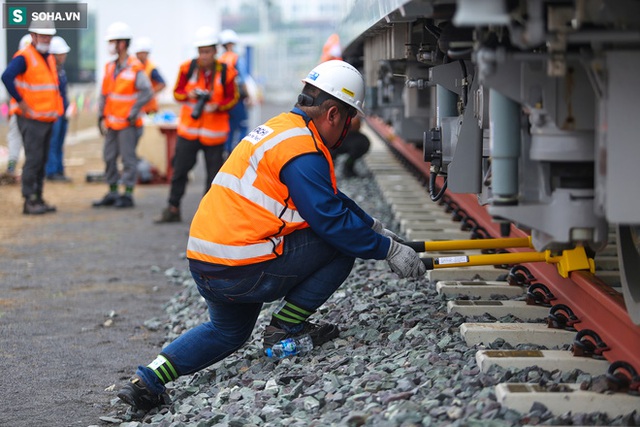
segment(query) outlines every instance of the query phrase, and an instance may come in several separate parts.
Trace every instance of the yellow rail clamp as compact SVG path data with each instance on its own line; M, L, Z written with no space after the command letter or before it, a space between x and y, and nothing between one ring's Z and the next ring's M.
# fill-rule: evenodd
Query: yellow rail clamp
M588 257L585 250L581 245L573 249L564 250L557 263L557 267L559 274L566 279L571 271L584 270L588 270L592 273L595 273L595 263L593 259Z
M584 247L579 246L573 249L564 250L561 255L552 255L551 251L537 252L521 252L494 254L470 255L461 255L446 257L421 258L428 270L445 268L479 266L484 265L502 265L506 264L511 265L535 262L546 262L552 264L557 264L557 268L560 275L566 279L571 271L582 270L588 270L595 273L595 264L593 259L587 257ZM471 248L467 247L466 248L456 247L456 249L471 249L490 248L475 246ZM510 240L508 239L482 239L477 241L480 242L486 240ZM476 242L476 240L470 240L467 242ZM490 246L492 249L496 246Z

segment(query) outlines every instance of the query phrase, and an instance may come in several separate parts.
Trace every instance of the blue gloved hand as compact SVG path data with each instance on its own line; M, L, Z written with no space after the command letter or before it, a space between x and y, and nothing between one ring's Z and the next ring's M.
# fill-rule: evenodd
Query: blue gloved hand
M393 232L392 231L385 228L382 222L381 222L375 218L373 218L374 222L371 228L376 232L390 238L395 241L398 242L404 242L405 240L401 238Z
M426 267L418 255L413 249L390 238L390 247L386 259L392 271L402 278L410 277L417 278L422 276L427 272Z

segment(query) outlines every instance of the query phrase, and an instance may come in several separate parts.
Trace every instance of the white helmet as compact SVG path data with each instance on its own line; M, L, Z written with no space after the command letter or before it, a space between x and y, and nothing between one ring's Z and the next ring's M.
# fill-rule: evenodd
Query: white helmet
M199 28L196 32L194 46L197 47L201 47L212 46L218 44L218 39L216 31L212 27L208 26L204 26Z
M19 50L24 48L28 46L28 45L32 43L32 38L30 33L28 33L25 35L20 39L18 48Z
M64 54L68 53L71 49L63 38L58 36L54 36L51 41L49 48L49 53L54 54Z
M29 32L42 35L50 35L52 36L56 34L56 30L53 24L49 21L32 21L32 22L28 30Z
M219 37L220 39L220 43L221 45L225 45L229 43L232 43L237 44L239 39L237 33L234 31L230 29L226 29L221 32Z
M134 39L133 43L133 47L132 49L133 53L146 52L151 52L152 44L152 40L148 37L142 37Z
M356 109L360 114L364 114L363 108L365 89L364 80L360 72L350 64L340 60L331 60L322 63L315 67L302 82L312 85Z
M119 40L127 40L132 38L132 33L130 27L126 23L118 21L111 24L107 29L107 35L105 38L106 41Z

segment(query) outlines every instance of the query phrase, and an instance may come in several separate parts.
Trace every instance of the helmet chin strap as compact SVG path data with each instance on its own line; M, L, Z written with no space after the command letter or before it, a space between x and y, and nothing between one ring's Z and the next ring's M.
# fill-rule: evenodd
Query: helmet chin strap
M336 143L331 148L332 150L337 148L340 147L348 132L352 119L351 115L347 115L347 118L341 134L340 137Z

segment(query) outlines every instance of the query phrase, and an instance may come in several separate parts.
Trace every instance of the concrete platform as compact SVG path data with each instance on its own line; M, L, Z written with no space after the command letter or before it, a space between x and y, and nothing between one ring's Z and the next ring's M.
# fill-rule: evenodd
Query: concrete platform
M519 286L512 286L503 281L488 281L475 280L471 281L440 281L436 283L436 289L440 295L449 296L463 295L474 296L487 299L492 295L504 295L511 298L515 298L523 296L526 292L526 288Z
M468 345L489 344L500 338L511 345L526 344L531 344L543 346L548 348L559 347L572 343L576 335L576 331L570 331L548 328L546 324L536 323L465 323L460 326L460 331Z
M525 383L501 383L495 387L497 401L504 406L520 412L528 412L534 402L539 402L546 406L554 415L560 415L567 412L578 413L587 413L600 412L605 413L612 418L632 413L640 408L640 397L624 393L606 394L579 390L579 384L561 384L569 391L551 392L538 385Z
M428 272L428 278L433 281L464 281L477 280L494 281L501 275L507 274L508 270L493 268L495 267L479 266L475 266L473 267L442 269L432 270Z
M481 350L476 353L475 359L482 372L487 372L491 366L496 365L505 368L520 369L535 366L548 371L561 370L559 371L568 372L576 368L581 370L594 376L606 374L609 366L609 361L591 358L574 356L571 351L565 350Z

